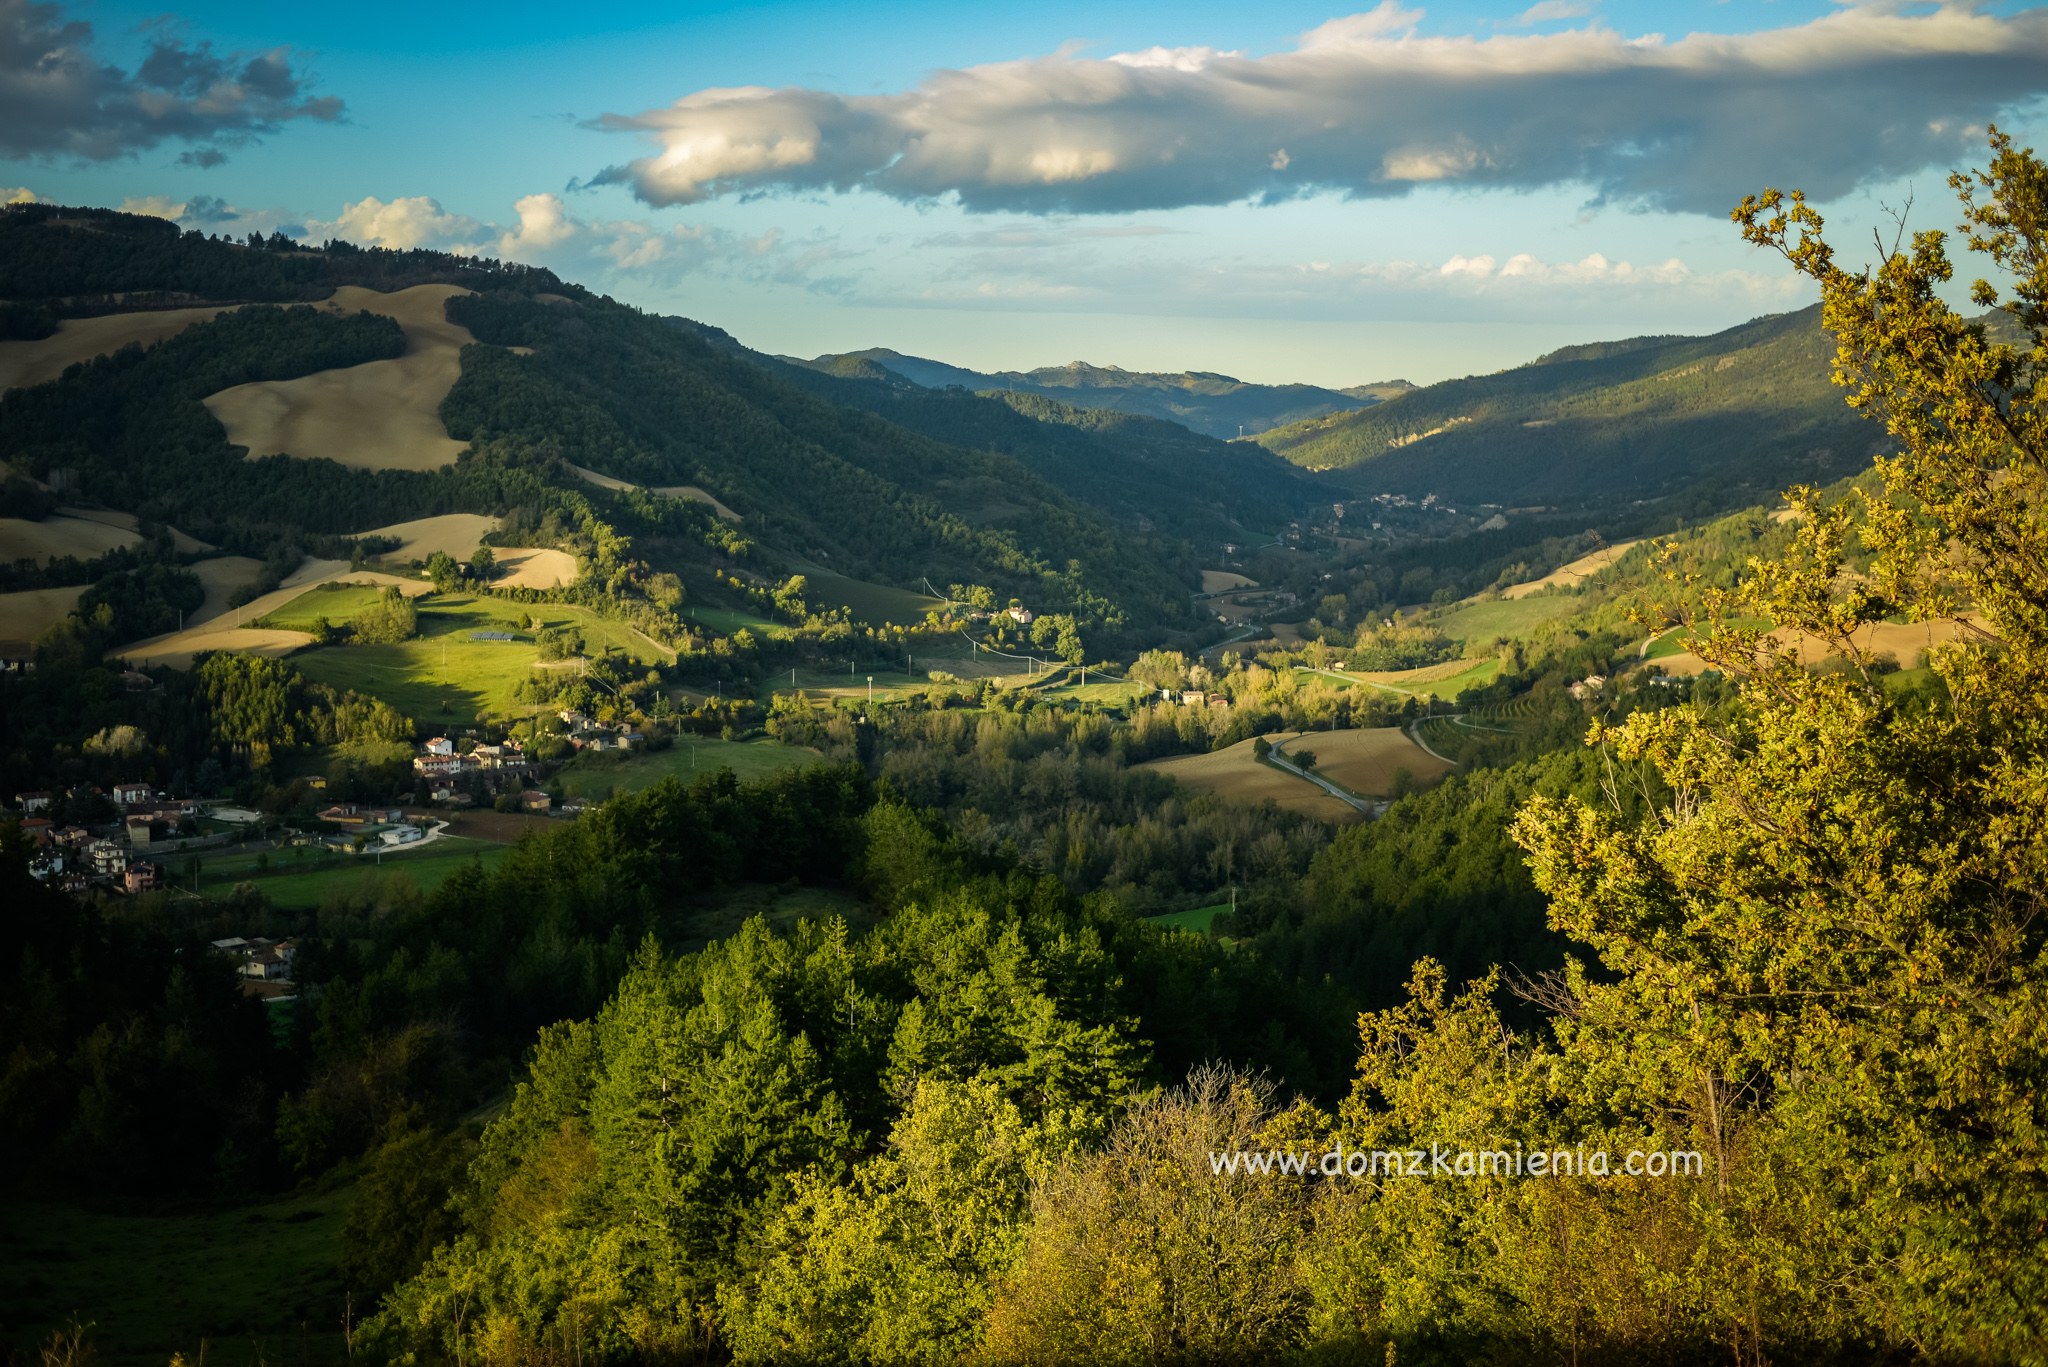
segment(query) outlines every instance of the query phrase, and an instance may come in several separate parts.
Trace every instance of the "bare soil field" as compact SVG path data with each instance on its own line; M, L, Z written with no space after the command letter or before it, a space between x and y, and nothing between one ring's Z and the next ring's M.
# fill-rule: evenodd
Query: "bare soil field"
M403 522L356 533L358 537L396 537L402 544L386 558L397 560L427 559L438 550L460 561L468 559L482 544L482 537L497 527L497 519L481 514L448 514Z
M1201 571L1201 592L1206 593L1217 593L1238 588L1258 588L1258 582L1241 574L1231 572L1205 569Z
M1616 543L1569 562L1541 578L1510 586L1502 591L1502 597L1513 600L1527 597L1553 586L1568 588L1577 586L1595 574L1613 564L1632 547L1640 542L1639 538Z
M197 562L190 567L200 579L206 591L205 599L200 609L192 616L188 625L196 625L216 618L228 609L228 600L234 592L256 581L262 571L262 563L254 558L242 556L223 556Z
M164 666L180 670L189 669L198 653L214 651L231 651L272 657L283 656L313 643L313 637L305 632L236 627L224 617L214 623L129 646L110 653L137 668Z
M139 518L133 513L104 509L89 509L67 506L56 509L58 515L103 523L108 526L139 533ZM217 548L174 528L169 528L175 550L181 554L201 554Z
M1253 754L1254 740L1249 739L1213 753L1148 761L1138 767L1157 771L1187 785L1237 800L1256 802L1270 798L1283 809L1337 824L1352 824L1362 819L1360 812L1347 803L1300 778L1258 761ZM1297 733L1277 733L1268 740L1282 740Z
M394 318L403 328L408 346L401 358L316 373L289 381L267 381L231 387L205 399L206 406L227 428L229 442L246 447L250 459L283 452L301 458L328 458L351 468L428 470L452 464L466 444L449 437L438 410L460 374L459 349L475 340L468 330L446 320L445 300L468 291L452 285L422 285L388 294L346 285L318 307L341 314L363 310Z
M69 614L84 591L85 585L29 590L0 594L0 642L31 643L46 630Z
M1363 796L1384 798L1394 794L1396 771L1406 770L1414 787L1425 786L1449 773L1451 766L1417 746L1402 728L1392 727L1305 733L1288 746L1287 753L1312 752L1318 760L1313 770L1340 786Z
M560 828L559 822L547 816L525 813L503 813L490 810L433 812L433 818L447 820L447 834L504 844L516 843L527 834Z
M206 307L116 314L60 321L54 335L41 340L0 342L0 391L34 386L58 379L70 365L119 350L131 343L149 347L197 323L210 320L233 307Z
M83 560L95 557L117 548L138 543L142 537L133 529L93 518L70 516L59 513L40 521L0 517L0 562L13 562L26 559L41 565L66 556Z
M648 491L661 496L691 500L708 504L721 519L737 524L744 521L743 517L700 486L641 486L580 467L571 465L571 469L581 478L600 487L615 491L622 491L646 487Z
M1941 621L1907 624L1875 623L1857 636L1857 643L1877 654L1889 654L1904 668L1916 667L1921 651L1956 640L1962 631L1951 622ZM1672 676L1693 676L1715 668L1691 651L1653 659L1649 662ZM1827 645L1816 638L1788 632L1772 632L1772 639L1795 646L1802 664L1812 665L1827 657Z
M497 570L492 585L546 589L572 583L578 574L574 556L558 549L505 547L493 549Z

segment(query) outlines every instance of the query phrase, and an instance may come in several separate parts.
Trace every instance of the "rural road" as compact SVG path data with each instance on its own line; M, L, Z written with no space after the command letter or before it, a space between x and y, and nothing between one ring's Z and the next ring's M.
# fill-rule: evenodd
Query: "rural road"
M1354 808L1369 819L1374 819L1383 812L1387 804L1361 798L1287 759L1284 753L1285 746L1303 737L1295 736L1272 745L1267 756L1278 767L1317 786L1332 796Z
M1422 750L1445 764L1455 767L1458 762L1437 752L1423 740L1420 733L1421 718L1410 723L1407 730L1410 739ZM1448 714L1454 722L1464 714Z

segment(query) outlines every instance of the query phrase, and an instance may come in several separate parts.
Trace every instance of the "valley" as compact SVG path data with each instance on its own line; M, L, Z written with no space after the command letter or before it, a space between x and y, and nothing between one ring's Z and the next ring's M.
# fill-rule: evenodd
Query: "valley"
M2032 403L2019 352L1972 371L1988 333L1919 292L1910 349L1853 277L1823 275L1832 319L1893 370L1889 433L1844 406L1817 311L1770 315L1717 334L1588 341L1482 377L1332 388L1084 365L986 373L880 348L794 360L530 267L457 252L182 230L161 217L22 201L1 210L0 513L0 1186L0 1353L9 1363L301 1363L1498 1362L1772 1360L2022 1361L1935 1328L1951 1305L1898 1269L1991 1210L1928 1265L1981 1299L2033 1276L2036 1046L2042 686L2040 454L1976 459L2013 435L1982 407ZM1444 1144L1538 1154L1654 1148L1717 1164L1678 1183L1615 1173L1430 1183L1242 1171L1224 1155ZM1813 1339L1797 1297L1821 1284L1838 1300Z

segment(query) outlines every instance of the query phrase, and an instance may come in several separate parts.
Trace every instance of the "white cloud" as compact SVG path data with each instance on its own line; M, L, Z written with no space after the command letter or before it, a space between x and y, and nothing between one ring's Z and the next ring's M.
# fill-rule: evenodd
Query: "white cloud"
M333 221L307 220L307 234L315 239L340 238L362 245L402 250L425 247L447 249L459 242L471 242L488 233L486 226L474 218L445 212L437 200L426 196L401 197L388 202L371 195L346 206Z
M159 218L175 221L183 217L186 210L186 202L159 195L128 197L118 206L119 212Z
M10 187L0 186L0 205L43 202L40 195L26 187Z
M637 219L609 220L577 218L558 194L538 193L521 197L514 205L515 223L497 224L447 210L430 196L401 197L388 201L372 196L345 205L333 220L309 219L297 231L314 240L333 238L394 249L427 248L468 256L490 256L549 268L573 282L602 284L616 281L645 285L665 278L714 273L777 281L823 292L839 292L847 283L824 268L850 255L829 239L813 237L790 243L777 231L751 236L697 224L658 225Z
M665 108L601 119L597 126L649 138L653 151L596 179L628 184L643 201L664 206L765 190L870 190L912 203L956 198L968 210L1114 212L1336 193L1357 197L1400 196L1425 183L1514 188L1583 184L1602 198L1718 214L1765 183L1802 187L1819 199L1981 153L1980 138L1965 133L2048 90L2048 8L2002 16L1959 4L1913 14L1868 5L1848 7L1802 25L1736 35L1626 36L1596 25L1550 33L1441 38L1417 34L1421 13L1388 0L1372 11L1319 25L1291 51L1259 56L1189 46L1084 59L1070 53L934 73L909 92L851 96L803 88L702 89ZM1574 5L1551 0L1525 12L1530 21L1564 16Z
M1592 12L1592 5L1581 0L1540 0L1522 13L1512 23L1524 27L1584 17Z

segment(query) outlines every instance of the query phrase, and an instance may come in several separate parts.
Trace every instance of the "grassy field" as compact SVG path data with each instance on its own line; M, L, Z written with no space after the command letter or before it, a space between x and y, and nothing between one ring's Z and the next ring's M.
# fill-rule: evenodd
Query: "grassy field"
M1121 706L1148 695L1152 691L1139 683L1127 681L1107 681L1109 682L1071 683L1047 689L1044 696L1059 699L1073 699L1108 706Z
M556 604L528 605L453 593L419 600L419 638L397 644L328 646L299 652L292 661L310 679L382 698L426 726L471 725L481 713L504 717L540 710L517 700L513 691L530 676L539 654L530 639L476 642L469 637L475 631L517 631L520 615L530 613L541 627L572 625L582 631L592 653L611 646L644 663L658 658L635 631L580 608Z
M1208 935L1216 917L1230 909L1227 902L1180 912L1146 918L1153 925L1184 930L1200 935Z
M592 798L638 792L672 775L686 782L728 767L742 780L754 779L786 769L820 762L816 752L770 740L735 742L682 735L667 750L628 755L615 752L579 756L560 772L559 778L566 796Z
M872 624L889 623L911 625L922 621L929 610L942 604L943 600L915 592L827 573L811 573L806 576L808 587L805 597L813 606L839 606L848 608L856 620Z
M12 1361L35 1362L34 1347L74 1318L89 1327L94 1360L101 1367L163 1367L174 1352L212 1367L256 1367L260 1362L316 1367L345 1361L343 1291L334 1268L339 1236L354 1186L331 1184L274 1202L198 1212L82 1209L39 1200L0 1199L0 1350Z
M1558 594L1512 599L1503 598L1474 600L1457 606L1435 621L1435 625L1444 635L1468 645L1485 646L1497 638L1524 639L1536 629L1571 617L1586 604L1580 597Z
M488 869L502 859L510 847L483 841L445 836L419 848L383 854L338 855L303 847L269 852L269 868L258 867L257 856L243 853L202 860L199 873L199 891L214 896L226 895L242 882L251 882L279 907L317 907L331 895L345 895L350 901L372 897L387 885L402 880L421 892L430 892L459 870L479 861ZM166 877L183 886L191 886L186 861L173 854L166 862Z
M681 616L725 635L731 635L741 629L746 629L758 636L780 636L786 634L786 626L746 610L705 605L689 605L682 609Z
M1649 645L1642 657L1647 660L1657 660L1688 653L1695 638L1694 630L1689 627L1678 627L1659 636ZM1729 626L1765 630L1771 626L1767 619L1755 618L1730 619Z
M266 628L312 631L322 617L333 625L342 625L357 615L375 606L381 599L383 587L374 585L340 585L333 587L317 587L259 618L253 625Z

